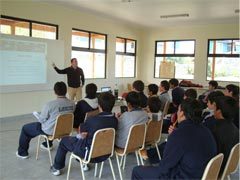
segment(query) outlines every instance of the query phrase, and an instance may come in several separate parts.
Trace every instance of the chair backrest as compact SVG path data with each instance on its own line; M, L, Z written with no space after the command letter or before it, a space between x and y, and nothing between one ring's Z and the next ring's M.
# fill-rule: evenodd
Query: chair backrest
M222 175L221 180L225 179L228 176L232 173L235 172L238 166L239 162L239 155L240 147L240 143L237 144L232 148L230 153L226 164Z
M93 158L99 157L104 155L108 155L112 156L114 151L115 137L115 129L113 128L104 128L106 129L101 129L95 132L94 135L93 140L92 142L90 151L87 162L88 162Z
M221 153L217 155L210 160L207 165L205 169L201 180L217 180L221 166L223 159L224 155Z
M61 114L57 116L59 117L57 117L55 125L53 134L51 139L53 139L62 138L62 137L70 135L72 133L73 125L73 121L74 117L73 113L67 113L65 114Z
M146 135L145 140L145 146L147 145L151 145L160 141L161 136L162 126L163 121L162 120L158 121L150 120L147 125Z
M136 125L132 125L129 131L128 137L126 143L124 151L124 155L125 154L136 151L138 149L142 147L142 148L144 147L146 132L146 124L134 124Z
M85 117L84 122L90 117L91 117L95 116L99 114L99 109L95 109L97 110L90 111L86 113Z
M166 101L164 107L162 114L162 120L166 114L167 115L169 109L170 103L170 101Z

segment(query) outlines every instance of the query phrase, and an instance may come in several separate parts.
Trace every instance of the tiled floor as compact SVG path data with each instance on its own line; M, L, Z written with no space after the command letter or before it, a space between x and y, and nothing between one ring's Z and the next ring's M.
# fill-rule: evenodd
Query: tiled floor
M25 160L17 158L15 154L18 146L18 140L20 132L22 125L26 123L36 121L32 115L25 115L25 116L2 118L0 120L0 180L34 180L59 180L66 179L67 167L64 168L62 175L57 177L52 175L49 171L50 164L47 151L40 150L39 159L37 160L35 159L36 151L36 146L37 138L34 138L31 142L29 152L30 158ZM124 179L130 179L131 177L132 168L136 165L136 161L135 156L130 154L131 155L127 156L126 167L122 174ZM81 179L81 173L78 161L73 161L70 175L70 179ZM104 166L102 175L102 179L113 180L110 168L107 161ZM94 177L94 166L90 164L90 171L86 172L85 175L86 179L99 179ZM115 158L113 158L113 165L117 179L119 179L119 174L117 168L117 164ZM59 142L54 142L54 148L52 152L52 157L54 158L57 148ZM239 171L232 176L231 175L231 179L239 179ZM68 153L66 165L68 165L69 153Z

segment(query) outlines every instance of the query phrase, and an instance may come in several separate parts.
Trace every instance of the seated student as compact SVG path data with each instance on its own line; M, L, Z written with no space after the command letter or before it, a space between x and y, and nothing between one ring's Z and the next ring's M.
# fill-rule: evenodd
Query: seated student
M183 99L191 98L192 99L196 99L197 97L197 91L194 89L188 89L184 92L184 96Z
M133 89L133 91L137 92L139 94L140 102L140 107L142 108L146 108L147 104L147 98L143 91L144 91L144 84L141 80L137 80L135 81L134 81L132 85Z
M159 166L138 166L133 169L132 174L132 180L139 179L200 179L209 160L217 154L217 150L215 141L213 136L209 130L205 127L201 125L201 116L202 110L200 104L197 100L185 99L179 107L178 112L178 120L179 124L177 129L172 132L168 138L167 142L162 159L160 161Z
M177 79L173 78L169 80L170 87L172 90L172 102L173 106L171 107L172 111L171 109L172 113L173 113L177 112L178 108L178 107L181 103L183 99L184 95L184 89L180 87L179 86L179 81Z
M223 97L225 95L220 91L215 91L211 92L208 96L208 101L207 106L208 114L204 117L203 121L203 125L204 125L210 129L211 130L212 130L216 123L216 120L214 116L214 108L215 104L214 102L215 98L219 97Z
M25 124L22 128L21 133L19 139L19 145L17 153L16 151L16 156L24 159L28 158L28 154L29 144L32 138L33 138L41 134L50 135L52 135L54 130L56 119L59 114L68 113L72 113L74 110L75 106L74 102L66 98L67 88L66 84L63 82L56 82L54 86L54 91L57 97L57 99L48 102L43 108L39 116L38 121L39 122L34 122L27 124ZM47 146L45 141L41 146L42 148L46 148ZM50 147L52 147L52 142L49 142Z
M201 101L206 108L207 99L208 95L212 92L216 90L218 86L218 82L213 80L212 80L207 84L209 84L208 89L208 90L201 95L199 97L200 103Z
M115 97L111 94L109 92L105 92L100 94L98 98L98 102L99 106L98 106L100 113L96 116L88 118L80 127L80 134L79 134L75 137L68 136L63 138L62 139L60 143L55 157L54 164L50 169L51 173L56 176L61 174L60 170L64 168L65 166L65 161L67 152L73 152L77 155L83 158L85 157L85 153L90 151L92 140L95 132L100 129L108 128L112 128L116 129L117 127L118 121L116 117L111 112L115 102ZM93 162L100 162L108 158L108 156L100 156L102 157L94 158Z
M232 97L222 96L224 97L218 97L214 99L215 106L214 109L214 115L217 121L213 129L212 128L212 132L216 140L218 153L223 153L224 157L221 168L220 173L220 175L223 171L232 148L235 144L239 143L239 131L237 127L232 123L234 116L234 109L236 102Z
M97 86L93 83L89 83L91 84L87 84L85 88L86 96L86 97L81 100L77 103L76 108L74 112L74 123L73 127L76 128L78 128L80 124L84 122L85 116L87 112L95 110L98 108L98 103L96 95L97 90Z
M159 98L161 102L161 106L160 110L163 111L164 109L165 104L168 100L170 102L171 99L170 98L168 91L170 87L169 82L165 80L163 82L162 80L159 87L160 93Z
M148 87L148 93L149 97L153 96L157 96L158 90L158 86L155 84L149 84Z
M148 115L150 119L157 121L161 120L162 115L162 111L160 110L161 104L161 103L160 99L156 96L151 96L153 97L149 97L148 100L148 113L149 111Z
M240 112L239 105L240 107L239 100L239 87L233 84L228 84L230 85L227 85L224 91L224 95L227 96L233 97L236 101L237 103L235 108L236 110L235 109L235 114L233 122L239 129L239 110Z
M128 109L128 111L123 113L119 118L118 123L118 127L116 135L115 144L117 147L121 148L125 148L125 146L130 128L132 125L142 123L146 123L148 120L148 116L147 114L140 106L139 94L137 92L131 91L133 92L129 92L126 98L127 105Z

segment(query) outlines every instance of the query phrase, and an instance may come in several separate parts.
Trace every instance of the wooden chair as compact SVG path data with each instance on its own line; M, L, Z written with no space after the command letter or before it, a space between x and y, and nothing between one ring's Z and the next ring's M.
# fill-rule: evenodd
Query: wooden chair
M106 155L109 155L109 158L108 158L111 169L113 175L113 179L116 180L115 175L112 164L111 159L112 156L114 151L115 135L115 129L111 128L104 128L106 129L101 129L95 132L89 153L88 158L86 158L87 156L87 154L85 154L85 158L83 159L73 153L72 152L70 158L69 162L67 176L67 180L69 179L69 177L71 166L72 159L78 159L80 163L81 173L82 171L82 176L83 180L85 180L85 177L83 169L83 164L88 164L92 158L95 158ZM102 171L104 162L102 162L99 174L99 178L101 178ZM95 174L94 172L95 178L97 175L97 162L95 165Z
M226 164L222 175L221 178L221 180L227 179L230 180L230 176L229 175L235 172L238 166L239 162L239 155L240 147L240 143L237 144L232 148L230 153Z
M202 177L201 180L217 180L218 178L219 173L223 159L224 155L221 153L217 155L210 160L207 165L205 169Z
M162 114L162 118L161 121L168 113L169 108L170 104L170 101L166 101L165 106L164 104L164 108Z
M85 117L84 122L90 117L91 117L95 116L99 114L99 109L95 109L97 110L90 111L86 113Z
M40 143L40 140L42 137L46 140L47 144L47 148L48 148L50 163L52 167L52 161L51 154L50 150L49 141L53 141L55 139L59 139L65 136L67 136L71 134L72 133L73 125L73 121L74 117L73 113L67 113L65 114L61 114L57 117L54 129L53 135L51 136L44 135L42 134L38 136L37 150L36 155L36 160L38 159Z
M158 154L159 159L161 159L160 153L158 147L158 143L160 142L161 138L161 134L163 122L162 120L158 121L156 121L150 120L147 125L146 135L145 140L145 145L144 145L145 147L150 146L155 146ZM142 157L140 155L140 157L142 164L144 164L143 161Z
M123 169L125 168L126 156L128 153L135 152L137 163L139 165L140 165L138 157L139 150L142 150L144 147L145 138L146 134L146 124L134 124L136 125L132 125L129 131L128 137L126 143L125 148L115 148L115 151L118 168L120 176L120 179L122 180L121 165ZM119 161L118 156L122 156L121 163L119 163Z

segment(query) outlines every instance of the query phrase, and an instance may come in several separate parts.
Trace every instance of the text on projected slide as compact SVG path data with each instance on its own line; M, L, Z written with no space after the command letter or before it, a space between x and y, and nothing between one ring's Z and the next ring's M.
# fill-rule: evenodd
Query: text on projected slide
M47 82L47 63L46 58L47 48L47 44L42 42L37 42L17 40L5 38L1 38L0 41L0 85L10 85L33 84L41 84Z

